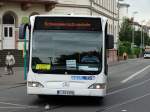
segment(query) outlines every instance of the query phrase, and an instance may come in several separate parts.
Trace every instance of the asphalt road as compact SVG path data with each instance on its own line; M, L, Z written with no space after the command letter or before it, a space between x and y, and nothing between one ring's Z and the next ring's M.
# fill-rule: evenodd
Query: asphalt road
M150 110L150 105L149 107L150 101L150 60L146 59L147 60L141 59L137 59L133 60L129 60L109 67L108 93L107 95L101 102L97 103L94 99L86 97L48 97L45 99L39 99L37 96L33 95L28 96L26 93L26 86L22 84L16 86L10 87L6 87L0 86L0 112L149 112ZM45 109L45 106L49 106L48 110Z

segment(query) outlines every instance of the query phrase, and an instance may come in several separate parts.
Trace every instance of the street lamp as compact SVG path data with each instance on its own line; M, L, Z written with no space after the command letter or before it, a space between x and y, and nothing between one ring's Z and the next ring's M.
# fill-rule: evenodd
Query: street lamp
M147 33L147 25L145 25L147 24L143 25L143 37L142 35L143 39L143 50L145 47L145 33Z
M132 22L133 24L132 37L132 41L131 48L133 48L134 44L134 29L135 31L134 22L134 18L135 14L139 13L136 11L134 11L133 13L132 20L133 18Z
M141 49L145 48L144 47L143 45L144 45L143 41L144 43L144 37L143 28L145 20L144 19L141 23Z
M120 40L119 37L120 25L120 2L125 1L123 0L118 0L117 6L118 10L118 33L117 46L118 53L119 53L119 44ZM118 54L118 55L119 55L120 54Z

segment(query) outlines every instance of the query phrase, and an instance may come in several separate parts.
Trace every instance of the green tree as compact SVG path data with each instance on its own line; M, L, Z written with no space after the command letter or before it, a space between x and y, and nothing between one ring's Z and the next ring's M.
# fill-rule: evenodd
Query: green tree
M150 47L150 38L147 33L144 33L144 43L145 45L149 45Z
M135 45L140 46L141 44L141 31L139 30L137 31L135 31L134 41Z
M119 34L119 37L120 41L125 41L132 42L132 29L133 31L132 25L130 21L132 21L128 18L123 18L123 22L122 22Z
M139 30L137 31L135 31L135 44L138 46L142 45L141 44L141 31ZM144 32L143 36L144 34L144 44L146 45L150 45L150 38L147 33Z
M119 55L122 56L125 51L127 54L131 54L131 43L127 41L122 41L121 43L120 41L119 48L118 52L119 50Z
M123 18L123 22L122 22L119 34L119 37L120 41L127 41L132 43L132 37L133 29L134 31L134 44L140 47L141 43L141 29L140 29L136 31L134 30L133 26L132 25L132 20L131 20L128 18ZM146 45L150 45L150 38L146 32L144 32L144 40L145 40L144 44Z
M133 28L132 22L133 24L132 20L131 20L128 18L124 18L122 23L121 26L119 34L119 47L118 51L120 56L123 56L121 55L125 52L129 54L128 55L132 56L130 57L136 56L138 57L141 52L140 46L141 44L141 29L140 29L136 31L135 32L135 28ZM150 46L150 38L146 32L143 33L144 37L144 44L145 46L148 45ZM135 46L131 49L132 37L133 35L132 34L134 30L134 42Z

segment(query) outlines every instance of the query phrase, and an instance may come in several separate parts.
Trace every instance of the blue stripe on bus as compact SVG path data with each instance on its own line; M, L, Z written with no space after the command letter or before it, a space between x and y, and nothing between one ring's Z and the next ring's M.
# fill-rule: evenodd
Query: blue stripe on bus
M95 76L71 76L71 79L74 80L95 80Z

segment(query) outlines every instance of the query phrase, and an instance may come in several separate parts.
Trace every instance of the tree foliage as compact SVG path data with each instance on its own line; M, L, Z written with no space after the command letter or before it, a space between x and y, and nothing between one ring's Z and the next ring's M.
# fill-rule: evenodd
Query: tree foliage
M122 56L125 51L127 54L131 54L131 43L126 41L122 41L121 43L120 41L118 52L119 50L119 55Z
M120 41L126 41L131 42L132 40L132 29L133 31L132 26L129 19L128 18L124 18L122 23L121 26L119 34L119 37Z
M135 31L135 44L138 46L142 45L141 44L141 31L139 30L137 31ZM150 38L147 33L144 32L143 34L144 38L144 44L146 45L150 45Z
M133 29L134 31L134 43L136 46L140 46L141 44L141 29L140 29L136 31L134 30L133 26L132 25L132 21L128 18L124 18L122 23L121 26L119 34L119 37L120 41L126 41L131 43L132 41L132 37ZM144 45L150 45L150 38L147 33L144 32L143 34L144 36Z

